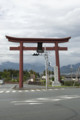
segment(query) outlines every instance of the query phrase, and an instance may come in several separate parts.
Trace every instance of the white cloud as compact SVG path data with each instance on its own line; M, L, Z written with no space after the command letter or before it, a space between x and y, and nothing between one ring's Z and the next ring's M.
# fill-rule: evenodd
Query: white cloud
M14 43L9 43L7 39L6 40L5 35L7 35L19 37L64 37L71 36L72 38L69 43L62 44L59 46L68 46L69 50L65 52L60 52L61 60L61 61L64 60L64 62L61 62L61 65L63 65L71 63L73 60L73 63L75 63L79 62L79 58L80 58L79 54L80 48L79 46L80 42L80 0L38 0L4 0L0 1L0 42L1 46L0 47L1 49L0 54L5 53L7 54L5 56L0 58L1 62L4 61L15 61L14 56L10 55L13 53L14 54L16 53L18 56L18 51L17 53L14 51L9 51L9 47L12 46L20 46ZM25 60L23 61L35 62L37 61L42 62L43 60L43 58L40 59L40 57L36 58L30 57L25 56ZM26 52L26 54L31 54L34 52L29 52ZM67 57L71 58L67 61ZM20 58L17 58L17 62L18 60ZM50 58L51 60L52 62L52 58ZM66 52L66 57L65 55ZM75 60L72 59L74 58ZM78 51L78 55L77 53ZM75 57L76 55L76 59Z

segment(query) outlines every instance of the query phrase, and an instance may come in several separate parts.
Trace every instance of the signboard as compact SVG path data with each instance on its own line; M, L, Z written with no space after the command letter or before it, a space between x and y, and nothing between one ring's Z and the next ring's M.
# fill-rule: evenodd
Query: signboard
M54 79L56 83L58 80L58 67L56 65L54 68Z
M54 82L53 80L52 86L61 86L60 82L58 80L58 66L55 66L54 69Z

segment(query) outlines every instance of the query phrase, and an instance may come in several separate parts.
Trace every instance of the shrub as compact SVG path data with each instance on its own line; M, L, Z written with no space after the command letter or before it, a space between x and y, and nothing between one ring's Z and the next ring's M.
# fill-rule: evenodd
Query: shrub
M76 86L80 86L80 83L78 82L74 82L74 84L72 85Z
M44 85L46 84L46 80L40 80L41 84Z
M17 79L13 79L13 80L10 81L12 82L18 82L18 80Z
M64 85L67 86L80 86L80 83L76 81L64 81Z
M64 81L64 85L67 86L73 86L74 82L75 81Z

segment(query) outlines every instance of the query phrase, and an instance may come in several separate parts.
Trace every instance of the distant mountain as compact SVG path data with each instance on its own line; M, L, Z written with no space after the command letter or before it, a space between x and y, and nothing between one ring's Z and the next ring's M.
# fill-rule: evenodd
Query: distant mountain
M25 71L26 70L29 70L27 71L31 70L35 70L33 71L38 72L40 73L44 71L45 69L45 65L44 65L40 63L41 64L35 64L37 63L30 64L24 63L23 67ZM66 73L71 73L71 70L74 74L76 72L80 65L80 63L79 63L72 65L72 68L71 65L67 65L60 68L61 72L61 74ZM19 64L18 63L10 62L2 62L4 63L0 64L0 71L3 71L5 69L14 69L19 70ZM50 67L49 68L50 70Z
M63 73L72 73L70 72L75 73L77 71L80 66L80 63L78 63L76 64L64 66L60 68L62 74Z
M46 68L45 67L43 64L39 64L33 63L35 64L30 64L24 63L23 68L25 70L34 70L36 72L44 72L42 71ZM10 62L2 62L4 63L0 64L0 71L3 71L5 69L12 69L19 70L19 64L18 63Z

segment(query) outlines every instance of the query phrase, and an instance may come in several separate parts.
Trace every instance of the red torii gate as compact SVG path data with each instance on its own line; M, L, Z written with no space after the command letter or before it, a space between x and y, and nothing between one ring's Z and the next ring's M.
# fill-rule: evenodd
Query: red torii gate
M23 43L55 43L55 47L47 47L46 46L46 50L51 50L49 51L54 50L55 50L56 64L57 67L58 65L58 79L60 82L60 72L59 57L59 50L67 50L67 47L60 47L59 48L58 43L61 43L68 42L71 37L63 38L19 38L7 36L5 37L9 40L7 41L13 42L20 43L20 46L18 47L10 47L10 50L19 50L20 52L20 57L19 72L19 88L22 88L23 86L23 50L37 50L37 47L25 47L24 48ZM43 51L45 48L43 47L42 48Z

